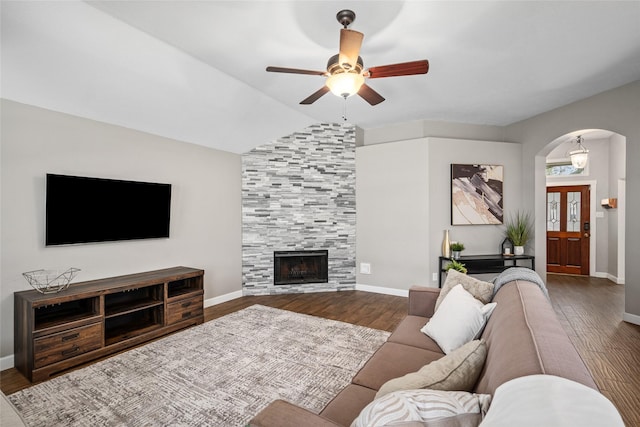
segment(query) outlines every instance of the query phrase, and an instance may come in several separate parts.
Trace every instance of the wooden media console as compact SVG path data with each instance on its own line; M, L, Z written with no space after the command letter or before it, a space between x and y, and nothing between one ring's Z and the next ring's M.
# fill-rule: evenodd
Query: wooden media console
M204 270L185 267L175 267L166 269L78 283L59 293L43 294L33 290L14 293L15 316L14 337L15 367L32 382L42 381L53 375L90 361L137 345L178 330L203 322L203 288Z

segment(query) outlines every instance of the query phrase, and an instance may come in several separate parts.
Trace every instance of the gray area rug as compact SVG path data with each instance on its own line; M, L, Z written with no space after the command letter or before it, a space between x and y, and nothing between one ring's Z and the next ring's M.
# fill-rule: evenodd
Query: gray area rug
M272 401L279 398L295 403L317 413L347 384L364 363L389 336L387 332L258 305L242 310L172 335L89 366L36 385L8 396L31 426L244 426L258 412Z

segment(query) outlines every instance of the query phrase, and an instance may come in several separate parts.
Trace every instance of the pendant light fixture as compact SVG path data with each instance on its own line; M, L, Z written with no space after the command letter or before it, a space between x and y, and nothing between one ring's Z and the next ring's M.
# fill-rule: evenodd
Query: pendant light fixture
M573 166L577 169L583 169L587 166L588 156L589 150L582 145L583 139L579 134L575 141L579 147L577 149L569 152L570 159Z

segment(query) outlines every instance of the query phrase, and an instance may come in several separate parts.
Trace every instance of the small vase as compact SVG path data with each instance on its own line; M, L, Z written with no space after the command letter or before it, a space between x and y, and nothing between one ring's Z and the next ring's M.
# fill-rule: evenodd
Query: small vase
M452 251L452 258L456 260L460 259L461 252L459 251Z
M524 246L514 246L514 255L523 255L524 253Z
M442 244L442 256L446 258L450 258L450 243L449 230L447 229L448 230L444 230L444 238Z

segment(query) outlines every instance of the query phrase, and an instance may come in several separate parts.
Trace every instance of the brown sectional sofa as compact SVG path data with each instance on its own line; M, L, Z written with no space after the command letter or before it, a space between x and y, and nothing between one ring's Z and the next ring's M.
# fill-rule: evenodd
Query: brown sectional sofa
M497 305L481 336L487 342L488 352L483 370L473 392L493 395L497 387L512 379L533 374L547 374L567 378L597 390L597 387L585 365L561 326L549 301L538 285L532 282L516 280L502 286L493 298ZM388 380L413 372L444 355L437 344L419 330L433 314L436 300L440 289L413 286L409 292L408 316L404 319L381 348L373 355L345 388L317 415L290 403L279 400L275 401L253 418L250 425L256 427L349 426L365 406L374 400L377 390Z

